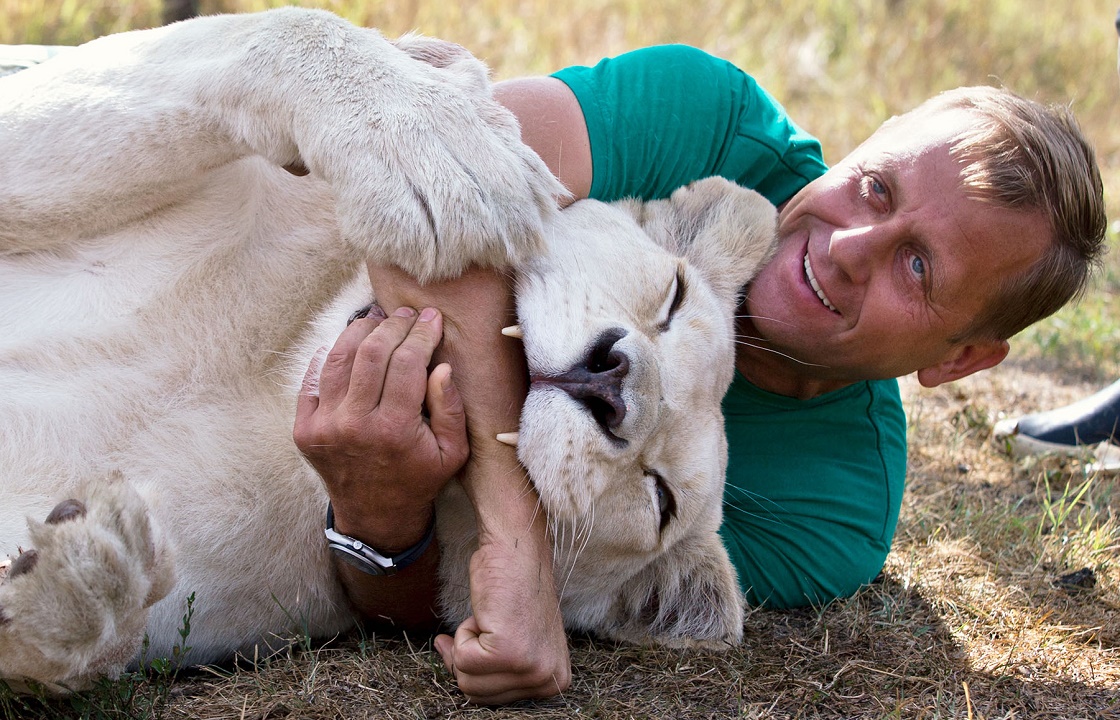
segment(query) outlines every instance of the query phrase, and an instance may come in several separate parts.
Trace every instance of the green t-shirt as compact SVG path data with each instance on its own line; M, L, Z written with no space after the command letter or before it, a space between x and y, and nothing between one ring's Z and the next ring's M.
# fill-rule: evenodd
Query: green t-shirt
M672 45L642 49L599 62L594 68L570 67L553 74L573 90L583 110L591 145L593 177L589 196L606 202L632 196L649 200L668 197L674 190L695 180L718 175L755 190L777 205L787 200L801 188L826 171L819 142L794 124L781 106L748 75L731 64L688 46Z
M738 374L723 404L730 454L721 533L750 604L787 607L821 603L850 594L878 575L894 534L904 484L906 457L905 420L895 380L860 382L806 402L761 391ZM658 199L693 181L717 174L756 190L778 205L826 170L818 141L795 125L781 106L748 75L729 63L687 46L673 45L643 49L602 61L594 67L571 67L554 74L572 89L583 111L590 138L593 172L590 197L607 201L628 197Z
M789 607L820 603L850 595L877 575L887 555L896 526L904 483L906 456L906 425L896 380L859 382L807 401L766 393L738 374L722 404L729 438L729 461L721 533L750 604Z

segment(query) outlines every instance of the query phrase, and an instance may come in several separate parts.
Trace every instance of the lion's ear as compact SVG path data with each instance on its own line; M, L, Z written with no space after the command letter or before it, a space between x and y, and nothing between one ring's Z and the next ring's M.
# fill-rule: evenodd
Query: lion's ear
M714 531L702 535L684 538L621 587L610 612L608 635L613 639L632 643L715 649L725 649L742 640L744 602L733 567L718 535Z
M714 177L698 181L676 191L666 200L631 205L631 210L648 235L669 251L685 258L702 272L717 293L726 298L734 297L772 254L776 237L777 215L775 207L756 192L739 186L723 178Z

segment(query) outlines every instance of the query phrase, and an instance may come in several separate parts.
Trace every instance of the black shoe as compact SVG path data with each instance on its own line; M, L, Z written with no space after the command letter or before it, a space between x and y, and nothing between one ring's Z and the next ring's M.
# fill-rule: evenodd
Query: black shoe
M1104 443L1120 444L1120 380L1096 393L1065 407L1001 421L995 427L992 438L997 442L1006 442L1016 454L1062 453L1067 454L1083 452L1087 446L1094 446Z

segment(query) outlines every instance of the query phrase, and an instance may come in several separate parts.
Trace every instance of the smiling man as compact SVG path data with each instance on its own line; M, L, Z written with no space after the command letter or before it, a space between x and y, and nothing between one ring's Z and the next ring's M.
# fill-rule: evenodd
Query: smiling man
M878 574L889 550L901 504L906 464L905 420L895 377L914 372L929 387L999 364L1009 350L1007 338L1079 293L1102 244L1105 225L1101 182L1092 152L1069 115L988 87L952 91L890 121L834 168L826 168L817 141L803 132L749 76L726 62L689 48L674 46L637 51L596 65L499 85L495 94L520 118L523 136L578 199L657 198L703 176L722 175L761 192L780 208L778 253L746 289L739 323L738 374L724 402L730 454L722 533L749 603L777 607L818 604L851 594ZM479 702L503 702L558 693L569 680L567 650L560 633L547 542L513 452L494 443L492 431L514 429L522 371L515 347L499 344L497 328L512 308L507 278L479 272L449 287L421 288L373 268L383 303L440 306L446 320L443 351L454 367L471 422L471 459L466 473L485 534L472 568L473 619L436 645L466 694ZM393 488L395 474L368 468L397 466L404 477L414 475L409 457L386 459L381 447L401 447L393 437L343 438L336 428L354 426L344 411L328 418L298 417L297 429L318 425L301 446L323 474L337 512ZM387 580L344 573L352 599L364 613L398 615L427 601L405 572ZM375 345L381 358L416 343L433 350L440 337L432 324L393 319L348 330L343 346ZM423 521L403 528L396 513L351 519L346 532L378 548L384 541L399 550L425 535ZM357 375L386 373L386 366L355 363L351 353L330 372ZM338 492L337 474L360 479ZM445 406L438 390L429 392L429 406ZM435 486L450 478L453 468L432 479ZM431 578L431 562L412 576ZM426 499L410 516L427 516ZM432 430L451 424L433 416Z
M1041 209L1013 209L991 204L961 186L961 164L949 148L977 121L969 112L947 109L927 120L914 116L889 123L826 174L797 194L782 210L779 231L782 242L779 254L751 284L748 296L749 315L742 320L743 334L765 338L759 348L743 348L737 368L758 386L790 397L811 398L860 380L896 377L917 370L922 384L933 387L1001 362L1008 345L995 335L958 343L993 296L993 283L976 282L979 270L989 279L1019 276L1031 268L1051 241L1047 220ZM791 363L767 349L788 349L799 362Z

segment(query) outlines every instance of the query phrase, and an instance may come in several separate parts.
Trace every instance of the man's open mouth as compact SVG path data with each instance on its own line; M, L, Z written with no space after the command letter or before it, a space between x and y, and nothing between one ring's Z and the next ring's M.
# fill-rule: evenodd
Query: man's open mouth
M819 299L827 308L833 312L838 312L837 308L830 301L821 288L813 272L810 262L808 253L806 251L803 264L806 278Z

